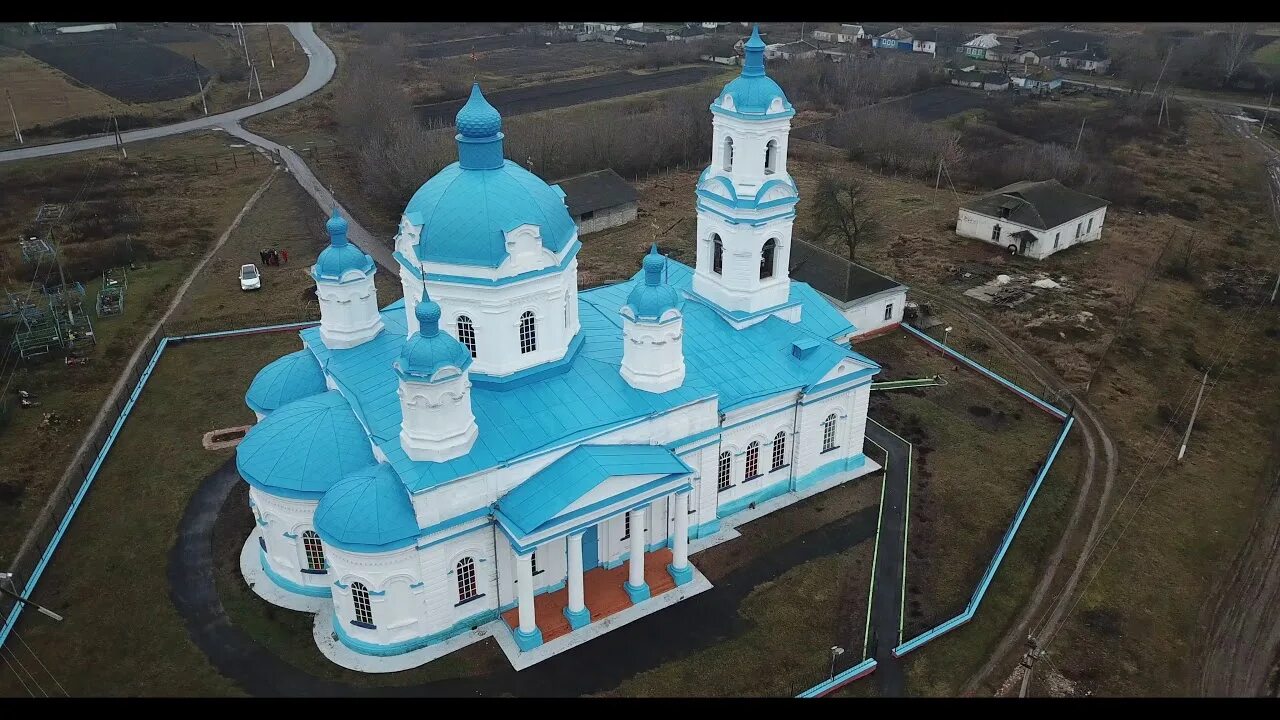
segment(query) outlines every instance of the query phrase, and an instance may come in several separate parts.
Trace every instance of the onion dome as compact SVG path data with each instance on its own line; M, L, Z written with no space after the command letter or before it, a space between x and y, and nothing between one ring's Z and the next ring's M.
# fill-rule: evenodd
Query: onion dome
M766 45L760 37L757 25L744 46L745 56L742 73L724 87L720 95L720 100L712 106L712 110L725 109L744 114L753 115L767 114L775 100L781 100L781 110L775 110L771 115L794 114L792 107L779 85L766 75L764 59ZM732 97L732 105L726 108L720 108L726 96Z
M352 271L357 271L366 276L374 271L374 261L357 247L349 243L347 236L348 224L335 207L332 215L325 225L330 237L330 246L320 253L312 270L313 279L341 282L346 274Z
M419 324L419 330L409 337L402 349L395 368L402 378L423 381L431 381L437 373L446 368L453 368L460 372L465 371L473 361L470 351L459 341L447 333L440 331L439 324L441 313L441 307L424 293L423 299L415 308L415 316Z
M379 463L351 473L333 485L320 500L314 515L314 526L324 543L343 549L358 552L384 552L413 545L420 531L408 492L389 464Z
M655 243L643 260L644 281L635 285L628 297L625 307L630 310L636 319L659 320L666 311L680 308L680 297L676 290L665 283L663 276L666 264L666 258L659 254Z

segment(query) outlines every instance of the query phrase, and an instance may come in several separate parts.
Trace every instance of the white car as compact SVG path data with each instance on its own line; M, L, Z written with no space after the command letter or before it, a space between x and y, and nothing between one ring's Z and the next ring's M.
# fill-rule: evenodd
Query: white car
M244 264L240 270L240 286L243 291L261 289L261 276L255 264Z

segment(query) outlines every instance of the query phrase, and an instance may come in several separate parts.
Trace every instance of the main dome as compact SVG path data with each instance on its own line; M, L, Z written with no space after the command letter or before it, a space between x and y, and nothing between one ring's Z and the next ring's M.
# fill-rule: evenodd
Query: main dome
M417 248L418 259L426 262L496 268L508 257L505 233L525 224L539 225L543 247L557 253L561 252L575 235L576 226L565 205L563 194L530 172L502 156L501 116L484 98L477 85L456 119L459 161L446 167L420 187L411 198L403 213L422 228Z
M764 56L767 47L759 35L758 27L754 27L750 37L744 45L745 57L741 74L725 86L718 97L718 103L712 105L712 111L727 110L752 115L767 114L776 99L781 101L781 111L774 113L775 117L784 113L793 113L793 109L780 86L765 73ZM725 96L732 97L732 105L726 108L718 107L725 104Z

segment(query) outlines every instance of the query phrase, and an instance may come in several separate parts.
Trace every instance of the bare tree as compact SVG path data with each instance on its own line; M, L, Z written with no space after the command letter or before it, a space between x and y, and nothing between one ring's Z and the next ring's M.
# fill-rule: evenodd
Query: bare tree
M1204 238L1196 233L1186 233L1182 235L1177 254L1171 269L1171 274L1184 279L1189 280L1194 279L1195 262L1204 243Z
M1222 68L1224 72L1223 84L1229 83L1247 59L1250 40L1253 36L1255 28L1254 23L1232 23L1226 31L1226 40L1222 50Z
M813 209L814 231L816 237L825 240L838 240L846 245L849 260L854 262L857 247L861 242L873 239L881 232L881 224L871 208L866 187L856 178L837 178L828 174L820 178Z

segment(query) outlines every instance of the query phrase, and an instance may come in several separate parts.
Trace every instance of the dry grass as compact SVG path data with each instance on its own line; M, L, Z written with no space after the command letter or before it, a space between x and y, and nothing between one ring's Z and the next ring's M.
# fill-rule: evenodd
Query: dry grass
M60 71L26 54L0 56L0 76L12 102L21 128L28 129L34 125L45 124L73 117L101 114L113 101L109 96L79 83ZM12 141L12 118L6 106L0 120L0 131Z
M0 183L7 201L0 217L0 237L13 238L33 218L44 192L75 190L84 183L87 197L101 193L124 202L136 224L132 235L135 249L157 259L143 262L130 274L124 315L93 320L97 342L88 367L66 368L57 357L18 368L13 385L38 395L42 406L13 413L12 422L0 429L0 465L20 479L15 497L3 501L3 511L9 521L0 525L0 561L13 552L64 470L83 434L131 353L169 301L178 284L212 241L223 231L270 170L267 162L220 165L220 171L201 164L201 172L191 173L187 163L174 160L224 149L223 140L211 134L138 144L126 162L109 153L85 154L9 164L0 169ZM15 242L0 247L13 265L7 273L14 289L26 287ZM84 180L93 164L103 165L97 177L113 178L106 188ZM95 299L100 277L84 276L89 307ZM73 259L79 251L72 235L63 235L67 256ZM9 326L2 336L7 351ZM99 241L110 244L115 236Z

